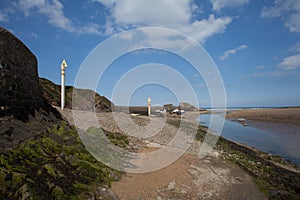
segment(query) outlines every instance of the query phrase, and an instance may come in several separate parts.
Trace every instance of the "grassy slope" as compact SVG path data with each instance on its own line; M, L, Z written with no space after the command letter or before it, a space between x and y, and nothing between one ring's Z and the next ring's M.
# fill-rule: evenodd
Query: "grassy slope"
M116 180L120 177L122 173L107 167L100 162L97 162L84 147L81 142L75 128L70 126L65 122L55 126L44 133L38 138L25 142L14 149L0 155L0 199L8 198L9 199L22 199L28 197L33 197L33 199L85 199L96 196L103 196L101 188L106 188L110 186L111 181ZM113 143L124 147L127 143L125 138L119 138L115 135L110 133L106 133Z
M96 196L101 197L111 195L105 188L110 186L111 181L116 180L121 176L121 172L114 170L95 160L85 148L81 142L75 128L71 126L67 123L59 119L53 123L47 130L33 138L21 143L15 148L1 152L0 159L0 199L26 199L31 196L34 199L85 199ZM95 93L89 90L77 90L78 103L82 109L90 109L95 107L99 111L109 111L111 102L104 97L97 94L95 96L95 105L91 105L85 97ZM50 104L59 106L60 102L60 86L53 83L46 79L39 79L43 90L43 96ZM105 131L106 136L117 146L126 147L128 142L126 137ZM73 87L67 85L66 90L66 106L70 108L72 105L72 97ZM49 113L45 113L45 118L49 117Z

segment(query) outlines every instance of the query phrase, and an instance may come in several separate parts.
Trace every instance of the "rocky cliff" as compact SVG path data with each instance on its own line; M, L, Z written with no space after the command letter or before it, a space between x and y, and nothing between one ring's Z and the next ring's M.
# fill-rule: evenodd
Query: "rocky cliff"
M186 102L180 102L178 106L177 107L172 104L168 104L164 105L164 110L165 108L167 112L170 112L175 109L181 109L187 111L195 111L199 110L199 109L190 104Z
M0 27L0 146L0 199L113 199L114 197L108 188L113 180L118 179L121 173L111 169L94 159L82 144L75 128L71 126L65 121L62 120L60 114L48 102L55 104L55 99L50 99L61 95L49 95L53 90L48 91L43 90L39 82L37 67L37 59L23 43L8 31ZM119 141L115 137L113 133L105 132L112 141ZM49 86L54 87L54 84L47 80L43 80L40 82L48 83L42 87ZM101 100L97 100L100 106L105 105ZM102 99L99 95L95 97ZM123 136L121 141L124 141Z
M66 108L72 109L83 110L94 110L97 112L110 112L115 109L115 108L114 104L105 97L100 95L96 93L91 90L74 88L73 86L66 86L65 90L66 92L66 98L65 100ZM60 94L61 86L54 83L44 78L40 78L40 83L42 87L42 92L43 96L50 104L55 106L60 107ZM74 93L75 100L73 103L72 100L73 94Z
M40 108L43 104L41 89L38 79L37 64L37 59L32 53L21 41L8 31L0 27L0 103L1 107L0 112L0 116L5 116L13 114L17 118L24 120L28 120L28 114L34 114L34 110Z
M8 31L0 27L0 150L16 146L21 142L39 135L47 127L54 122L61 120L60 114L45 101L42 95L42 90L39 81L37 67L37 59L32 53L21 41Z
M192 105L186 102L180 102L178 107L183 110L188 111L195 111L199 110L199 109Z

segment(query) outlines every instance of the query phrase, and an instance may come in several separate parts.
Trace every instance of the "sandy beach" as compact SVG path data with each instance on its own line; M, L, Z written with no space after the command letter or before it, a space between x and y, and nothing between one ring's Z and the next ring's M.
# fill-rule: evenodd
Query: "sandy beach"
M261 109L253 109L233 110L228 112L226 116L226 118L232 120L236 120L239 118L244 118L251 121L256 122L265 122L272 123L280 125L290 125L300 127L300 107L292 107L288 108L283 108Z

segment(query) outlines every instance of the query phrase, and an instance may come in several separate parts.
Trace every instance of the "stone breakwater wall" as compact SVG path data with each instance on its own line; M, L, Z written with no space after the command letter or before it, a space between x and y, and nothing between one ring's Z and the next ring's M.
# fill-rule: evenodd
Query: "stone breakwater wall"
M29 114L34 114L34 110L40 107L43 103L42 95L42 91L40 86L38 77L37 60L33 54L20 40L11 33L4 28L0 27L0 117L9 115L13 115L18 118L22 118Z

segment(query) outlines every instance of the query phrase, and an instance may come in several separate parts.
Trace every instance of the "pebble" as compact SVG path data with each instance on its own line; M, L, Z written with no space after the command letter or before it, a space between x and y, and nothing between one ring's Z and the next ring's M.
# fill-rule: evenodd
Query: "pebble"
M175 183L176 185L175 181L176 180L169 182L168 186L168 190L174 190L175 188Z

